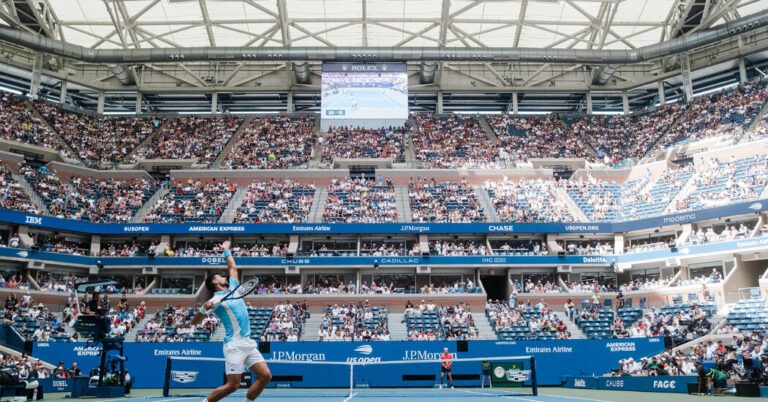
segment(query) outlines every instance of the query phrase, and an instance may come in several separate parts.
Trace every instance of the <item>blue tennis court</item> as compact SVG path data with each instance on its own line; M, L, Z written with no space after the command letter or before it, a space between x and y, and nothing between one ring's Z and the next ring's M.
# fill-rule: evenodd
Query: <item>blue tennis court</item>
M323 110L334 111L343 111L343 115L336 115L337 117L350 118L371 118L371 116L380 116L385 117L389 114L394 113L399 113L403 110L407 110L407 95L395 92L388 89L372 88L347 88L344 93L339 93L326 96L323 100Z
M299 399L303 401L376 402L382 401L393 402L423 402L424 398L437 398L444 402L456 402L482 400L509 400L525 402L572 402L576 401L595 402L602 402L596 399L549 395L522 395L502 389L412 389L394 388L392 389L362 390L353 393L351 397L338 390L308 389L268 389L256 400L260 402L282 402L288 399ZM200 393L165 398L161 397L124 398L112 400L117 401L134 402L155 400L162 401L198 401L206 394ZM227 402L241 402L245 395L244 391L232 394L221 401Z

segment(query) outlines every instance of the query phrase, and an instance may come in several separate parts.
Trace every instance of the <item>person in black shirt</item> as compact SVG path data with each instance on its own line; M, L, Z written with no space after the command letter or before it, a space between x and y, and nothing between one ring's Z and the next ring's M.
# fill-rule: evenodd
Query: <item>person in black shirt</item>
M5 309L9 311L15 311L17 306L18 302L14 293L13 293L7 297L5 301Z
M91 299L86 303L86 309L84 313L84 314L89 315L98 315L99 309L100 311L100 306L99 293L94 292Z
M99 293L94 292L91 299L86 304L85 315L96 316L94 337L98 340L107 336L111 329L111 323L110 318L105 315L105 310L100 304Z

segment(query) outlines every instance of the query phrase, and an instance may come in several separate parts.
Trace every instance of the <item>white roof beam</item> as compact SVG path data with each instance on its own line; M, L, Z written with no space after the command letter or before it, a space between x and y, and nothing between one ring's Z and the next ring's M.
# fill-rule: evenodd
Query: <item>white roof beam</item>
M285 0L277 0L278 16L279 23L280 25L282 42L283 46L288 47L291 45L290 27L288 20L287 12L287 8Z
M424 35L424 32L428 31L434 27L434 25L428 26L429 29L425 29L420 31L414 32L409 30L379 22L371 24L390 29L394 31L403 33L412 36L408 39L410 40L414 39L418 37L432 42L439 43L438 39ZM397 47L398 45L393 46Z
M207 7L206 0L199 0L199 7L202 15L209 41L211 47L216 47L216 42L214 32L213 32Z
M368 46L368 42L367 21L367 0L362 0L362 35L362 45L364 46Z
M450 0L442 0L441 14L440 25L440 29L438 41L438 46L446 46L446 39L448 30L451 23L450 16Z
M520 6L520 9L518 15L518 21L516 27L515 35L513 43L513 47L518 47L520 39L527 10L528 0L523 0Z
M433 29L439 25L439 23L433 23L411 35L411 36L407 37L393 45L393 47L401 47L415 38L419 37L428 38L421 35ZM434 40L433 38L429 40Z
M312 32L307 29L296 23L291 23L290 26L291 26L320 42L330 47L338 47L334 43L313 32Z

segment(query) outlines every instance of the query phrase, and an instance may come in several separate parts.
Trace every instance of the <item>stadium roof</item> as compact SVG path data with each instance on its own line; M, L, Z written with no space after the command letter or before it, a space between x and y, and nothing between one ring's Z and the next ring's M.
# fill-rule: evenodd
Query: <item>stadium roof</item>
M741 16L768 9L768 0L695 1L645 0L517 0L510 1L471 0L189 0L45 0L59 24L61 38L68 42L92 48L132 48L222 46L411 46L485 47L489 46L628 49L655 43L689 32L707 28Z
M596 50L633 50L693 34L768 10L767 0L0 0L0 24L57 41L100 51L227 47L272 48L398 48L518 48ZM111 108L109 99L119 99L119 104L128 105L136 92L144 94L144 101L160 105L173 96L173 103L186 105L210 103L211 93L218 93L220 103L234 106L225 110L291 110L290 101L298 110L316 110L319 104L319 59L303 66L279 60L166 62L162 63L95 64L63 57L45 56L18 43L0 42L0 84L22 90L37 65L43 72L42 86L47 97L55 100L62 82L67 80L73 106L95 106L97 94L107 92L106 111L124 111L131 106ZM622 92L628 92L630 110L653 105L660 81L670 100L679 97L682 58L674 55L640 63L610 66L557 62L441 61L430 78L420 63L410 63L410 103L413 110L434 110L440 92L447 111L506 111L514 104L511 93L516 93L520 109L532 112L585 110L585 93L592 90L595 109L610 112L622 111ZM762 28L688 52L695 94L739 81L740 67L750 77L765 73L768 62L768 28Z

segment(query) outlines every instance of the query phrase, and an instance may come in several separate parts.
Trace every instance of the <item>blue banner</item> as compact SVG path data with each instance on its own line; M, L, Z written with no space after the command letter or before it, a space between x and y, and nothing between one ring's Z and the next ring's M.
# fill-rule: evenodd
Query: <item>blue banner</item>
M295 224L160 224L156 223L136 224L103 224L26 214L18 211L0 210L0 222L49 228L67 231L104 235L117 234L309 234L418 234L431 233L440 234L533 233L537 234L558 233L608 234L640 230L759 212L768 209L768 199L755 202L746 202L710 209L686 212L625 222L555 223L402 223L376 224L333 224L317 223Z
M631 357L637 359L662 352L665 345L660 337L621 340L517 341L469 341L467 352L457 352L457 342L417 342L399 341L364 343L354 342L318 342L270 343L270 352L263 357L273 361L366 362L428 360L437 359L445 346L458 358L532 355L536 358L538 385L560 385L563 376L610 372L619 359ZM188 357L223 357L222 344L218 342L202 343L125 343L124 350L128 360L125 366L135 381L134 386L138 388L162 388L167 358L171 356ZM313 387L342 387L348 385L349 367L345 365L285 364L276 362L269 365L276 380L274 386ZM439 364L414 363L407 365L361 365L354 380L372 387L385 386L433 386L431 380L410 380L404 376L439 375ZM53 363L64 361L67 366L76 361L85 372L98 365L100 348L87 346L83 343L35 342L32 356ZM174 387L207 388L221 385L223 378L223 362L177 361L172 364ZM465 362L455 366L454 374L480 374L480 364ZM467 385L479 385L479 376L465 380Z
M698 376L641 376L633 377L629 376L621 377L586 377L582 376L572 377L565 377L563 387L567 388L584 389L614 390L621 391L651 392L674 393L688 393L688 383L698 383Z
M382 267L393 266L411 266L428 265L432 266L451 265L469 266L482 265L505 265L518 264L541 265L600 265L604 266L616 261L614 256L566 256L546 255L544 256L450 256L410 257L298 257L291 258L281 257L238 257L237 262L240 267L257 266L370 266L377 264ZM7 248L0 248L0 257L41 260L56 263L63 263L93 266L99 262L105 267L148 266L168 267L177 266L185 267L226 266L226 258L220 257L95 257Z

